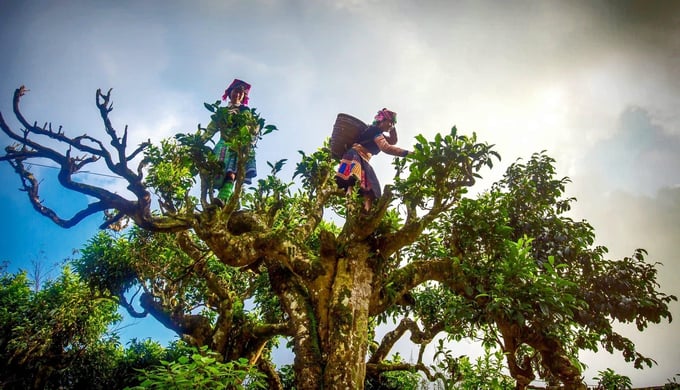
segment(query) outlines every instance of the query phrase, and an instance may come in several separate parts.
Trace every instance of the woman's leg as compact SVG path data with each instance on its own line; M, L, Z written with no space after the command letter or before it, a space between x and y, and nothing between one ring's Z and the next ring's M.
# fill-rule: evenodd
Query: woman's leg
M369 212L372 206L373 197L371 195L367 194L365 195L364 196L364 207L365 211Z
M218 193L218 198L226 202L229 200L233 193L234 188L235 172L228 172L226 175L224 184L220 189Z

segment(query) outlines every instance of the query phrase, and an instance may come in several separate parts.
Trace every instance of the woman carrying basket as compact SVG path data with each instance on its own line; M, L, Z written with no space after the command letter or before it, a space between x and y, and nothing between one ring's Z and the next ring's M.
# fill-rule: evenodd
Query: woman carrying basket
M359 183L359 193L364 197L364 209L369 212L373 201L381 196L380 184L376 175L369 163L371 157L381 151L394 156L404 157L408 155L409 151L395 146L397 139L397 133L395 128L396 120L396 113L384 108L377 113L372 124L363 131L353 145L342 157L336 176L336 183L350 194L355 184Z

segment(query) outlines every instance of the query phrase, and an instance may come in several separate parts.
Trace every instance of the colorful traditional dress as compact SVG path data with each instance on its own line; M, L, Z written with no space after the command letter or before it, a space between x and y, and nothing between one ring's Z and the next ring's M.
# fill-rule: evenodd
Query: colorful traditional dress
M359 182L359 192L363 195L367 195L376 198L381 197L381 191L380 184L374 170L369 163L371 156L377 154L381 151L391 155L403 157L407 155L408 151L392 145L396 142L396 132L391 140L386 139L381 129L376 125L370 125L360 136L356 143L343 155L335 178L338 186L344 189L355 186Z
M206 105L213 113L211 120L206 130L205 140L211 139L216 132L220 132L220 140L212 151L223 165L224 169L222 173L214 178L214 188L219 190L218 197L224 201L228 200L234 192L234 178L236 177L239 163L238 158L239 154L236 148L240 148L243 141L240 137L244 128L248 130L252 143L247 160L245 164L244 180L245 184L251 184L252 178L256 176L255 143L259 136L261 126L247 106L249 100L248 95L251 85L242 80L234 79L222 96L223 101L229 100L229 105L225 107L218 107Z
M233 131L236 129L228 128L220 128L220 139L213 150L219 161L223 163L224 167L223 174L215 180L215 188L218 189L222 187L226 180L231 174L235 175L237 171L238 157L236 151L229 147L228 143L234 136ZM253 178L257 176L254 144L246 163L246 168L244 183L251 184ZM247 106L241 105L242 106L230 108L231 114L242 113L250 110ZM212 121L208 126L208 131L214 131L216 125Z

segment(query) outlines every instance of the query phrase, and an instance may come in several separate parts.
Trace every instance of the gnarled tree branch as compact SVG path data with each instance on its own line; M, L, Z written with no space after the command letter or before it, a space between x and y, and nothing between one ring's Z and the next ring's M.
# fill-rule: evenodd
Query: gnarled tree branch
M5 147L5 155L0 156L0 161L8 161L22 180L22 189L27 192L30 202L38 212L60 226L67 228L74 226L87 217L105 210L117 210L118 213L107 216L103 228L126 216L143 228L154 231L176 231L188 228L187 219L152 216L150 208L151 196L144 185L141 169L134 171L128 167L128 163L151 143L145 141L129 155L126 154L127 142L127 127L120 139L109 118L112 107L110 100L110 90L105 95L98 89L96 97L96 102L116 159L100 140L85 134L74 137L67 137L61 128L54 131L50 123L40 127L35 123L31 124L20 111L20 100L28 90L23 86L14 91L13 104L13 113L23 128L22 132L13 131L0 113L0 129L18 144ZM40 197L40 182L25 164L38 159L46 159L58 165L58 180L63 187L74 192L96 199L70 218L62 218L57 211L44 205ZM127 182L127 187L136 198L128 199L105 188L73 180L73 175L100 159L104 161L109 171ZM57 147L61 146L66 149L62 152L35 139L41 137L55 141Z

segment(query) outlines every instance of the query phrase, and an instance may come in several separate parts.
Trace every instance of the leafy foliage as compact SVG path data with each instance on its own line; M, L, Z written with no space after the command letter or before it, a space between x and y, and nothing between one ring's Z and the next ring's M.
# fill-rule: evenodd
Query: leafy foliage
M191 148L175 139L162 140L159 148L151 144L145 151L145 160L150 166L146 180L146 184L155 189L156 194L165 201L168 207L176 208L188 201L188 195L189 191L196 181L194 177L198 172L191 159L192 153ZM179 140L185 140L185 137L178 137Z
M182 389L186 388L209 389L266 389L267 385L263 375L248 364L247 360L241 359L232 362L222 363L218 354L207 350L207 347L203 347L199 350L193 348L193 353L189 356L180 356L174 361L161 361L159 365L151 369L143 370L139 378L142 383L130 389Z
M597 389L608 390L626 390L632 388L632 383L630 379L626 376L615 373L612 369L608 368L603 371L598 371L598 376L594 377L593 379L598 381Z
M678 378L680 378L680 374L677 374L672 378L667 379L667 381L664 385L663 389L666 390L676 389L680 389L680 383L678 382Z
M122 297L135 283L134 259L130 243L121 237L102 231L90 239L85 247L81 249L80 256L73 260L73 265L78 274L89 284L90 288L96 291L109 292L112 296Z
M511 377L507 376L503 371L504 367L503 362L503 353L500 351L491 352L488 348L484 348L484 354L476 359L474 362L467 356L463 356L455 357L451 356L451 352L447 350L440 344L435 360L438 366L439 370L446 370L451 372L451 375L443 380L445 388L466 390L487 389L513 389L515 384Z
M577 352L583 348L597 350L599 344L609 351L620 350L627 361L633 361L636 367L651 364L651 360L635 351L633 343L613 331L610 321L635 322L641 330L649 324L671 316L667 305L677 298L656 291L656 268L643 260L647 253L639 249L632 257L617 261L605 260L606 248L592 246L594 234L591 226L584 221L574 221L564 215L573 200L560 198L568 179L554 179L553 160L543 154L535 154L527 164L516 163L511 165L503 179L476 199L462 199L456 208L439 220L408 249L409 256L416 258L450 258L465 282L454 285L455 289L433 286L422 289L415 294L417 311L426 327L438 327L442 322L451 337L458 340L482 332L486 344L501 346L506 354L513 376L533 376L532 372L547 372L546 379L557 377L578 377L579 367Z
M115 356L119 353L116 338L105 338L108 326L120 320L116 303L109 300L98 299L92 296L82 280L65 267L57 279L45 283L43 288L36 292L32 290L25 273L11 274L3 273L0 279L0 351L2 355L0 367L3 388L39 388L63 385L69 387L87 384L89 380L105 381L112 369Z
M416 390L425 387L427 384L415 369L410 371L405 370L399 371L398 370L385 372L380 375L376 379L372 378L368 378L365 385L367 390L378 389L382 389L386 390L390 389L397 390ZM403 363L403 359L397 351L391 358L384 361L387 364L398 364Z
M428 141L424 136L419 135L415 138L418 142L407 159L394 159L396 174L394 181L394 189L407 207L428 209L434 206L433 202L441 196L456 199L467 192L465 187L473 184L475 179L480 177L479 172L483 167L493 168L493 157L501 158L493 149L493 145L477 142L476 133L469 136L459 134L457 128L453 127L449 134L443 136L437 133L432 141ZM408 167L408 177L401 176Z
M139 369L153 378L154 368L162 365L171 366L176 374L190 369L196 372L179 374L198 380L201 374L212 375L217 369L221 373L215 377L206 377L202 383L212 384L242 382L247 376L251 384L242 388L262 388L261 374L241 362L223 364L206 357L193 357L192 363L188 365L186 360L196 354L197 350L181 342L176 342L166 348L151 340L132 340L127 348L123 348L115 334L111 335L108 330L120 320L115 301L98 297L68 268L64 268L57 279L46 282L40 291L33 290L25 272L13 274L3 273L0 279L0 348L2 359L0 366L0 385L6 389L38 388L43 389L72 388L120 388L139 385L141 381L137 378ZM206 356L216 356L205 347L199 352Z

